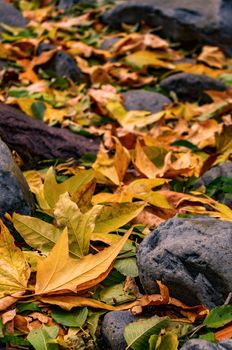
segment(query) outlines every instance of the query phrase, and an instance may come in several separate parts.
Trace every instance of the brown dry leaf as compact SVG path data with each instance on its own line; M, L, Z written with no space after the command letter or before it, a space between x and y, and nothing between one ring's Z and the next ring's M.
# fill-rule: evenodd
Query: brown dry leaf
M121 85L125 85L127 86L136 88L137 87L141 87L145 85L150 84L156 80L156 78L151 76L143 76L138 72L131 72L129 68L123 66L119 67L115 65L109 72L111 76L117 79Z
M29 333L30 329L29 322L30 318L29 317L25 317L21 315L19 315L17 314L14 319L14 325L15 329L16 329L21 332L25 334Z
M47 6L47 7L36 9L32 11L28 10L23 11L23 16L29 20L34 22L39 23L43 22L52 12L53 11L53 7L51 6Z
M141 34L139 33L132 33L128 35L123 37L124 38L120 39L112 46L111 51L115 53L117 55L122 55L127 53L128 52L132 52L134 51L143 49L143 38Z
M204 197L200 197L199 195L203 195L199 192L198 191L196 196L190 195L185 195L180 199L176 205L177 209L181 207L183 213L184 212L190 212L195 214L206 215L224 220L232 221L232 211L229 207L224 204L219 203L215 200L211 198L204 195ZM211 210L207 210L206 207L211 207ZM192 204L190 203L195 203L191 206L187 205ZM200 206L196 204L201 204L204 206Z
M149 47L153 49L168 49L169 45L167 41L163 39L158 36L153 34L148 33L144 35L143 42L145 46L145 47Z
M149 229L153 229L157 227L166 220L162 218L157 215L156 214L152 208L144 208L142 212L138 214L138 216L133 220L133 224L141 224L148 227ZM150 233L150 232L151 231L147 232Z
M125 310L129 309L134 306L137 302L133 302L129 304L125 304L117 306L114 306L106 304L97 300L85 297L73 295L73 296L54 295L50 297L42 297L41 300L42 302L53 305L57 305L64 309L69 310L70 310L75 307L82 307L86 306L88 307L107 310L112 311L121 310Z
M226 59L224 54L218 47L210 46L204 46L201 53L198 57L197 59L199 62L203 62L207 64L212 67L222 69L226 62Z
M188 306L177 299L170 297L166 294L164 295L158 294L149 295L145 295L137 301L139 306L143 307L152 306L169 305L177 307L183 315L184 315L193 323L196 319L201 318L207 315L209 311L205 306L201 305L192 306ZM164 298L165 295L165 299Z
M35 320L39 320L42 323L47 324L49 321L49 317L40 312L34 312L30 314L30 317Z
M73 259L69 257L68 242L68 237L67 230L65 230L61 236L47 258L38 263L36 283L35 290L36 294L48 294L50 293L70 291L76 292L89 289L101 282L106 277L110 271L113 263L131 233L130 229L119 242L94 255L90 254L78 260Z
M1 316L3 325L4 325L9 322L13 320L15 318L16 314L16 309L12 309L14 310L10 310L6 312L4 312Z
M90 17L90 12L78 17L63 17L61 21L57 22L56 22L55 26L60 29L65 29L69 30L70 28L71 27L76 26L82 23L84 23L88 21Z
M89 89L88 94L91 99L95 102L103 115L105 115L107 114L106 105L107 104L109 100L121 102L122 98L120 94L118 94L116 89L111 85L104 85L100 88L102 89Z
M222 125L218 123L213 119L209 119L211 120L207 120L200 122L193 123L190 129L189 128L189 133L186 137L185 139L192 143L200 148L203 148L207 146L215 146L216 140L216 133L221 133L222 129Z
M86 58L88 58L92 56L93 55L95 56L106 60L112 57L112 54L108 51L97 49L93 47L82 42L73 41L69 41L66 45L69 47L68 51L71 55L75 56L79 56L80 55Z
M12 305L17 302L18 298L19 297L23 295L24 293L24 291L21 291L17 292L11 295L12 296L7 296L0 299L0 311L6 310L8 308Z

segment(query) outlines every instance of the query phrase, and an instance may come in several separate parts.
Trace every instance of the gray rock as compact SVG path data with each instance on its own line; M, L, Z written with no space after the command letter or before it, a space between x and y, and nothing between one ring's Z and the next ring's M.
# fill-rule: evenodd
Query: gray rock
M195 305L201 303L209 307L213 307L223 304L228 295L232 290L232 271L231 266L232 256L232 252L230 248L232 243L232 222L202 217L196 218L173 218L162 224L148 235L139 246L137 254L137 261L140 279L145 291L150 294L159 292L155 281L160 280L169 287L171 296L179 299L189 305Z
M58 4L58 8L61 9L67 10L71 8L71 7L80 3L88 3L90 4L96 1L92 0L60 0Z
M185 345L180 349L183 350L232 350L232 339L222 341L216 344L211 343L205 340L195 339L194 339L185 343Z
M120 37L111 37L113 38L108 38L104 40L101 44L100 48L103 50L110 50L114 44L116 44L120 39Z
M8 65L7 61L0 59L0 71L8 67Z
M204 92L207 90L225 91L228 88L223 83L206 75L200 74L196 74L178 73L173 75L172 75L161 81L160 86L165 90L170 91L168 92L174 91L180 100L192 102L196 101L200 101L202 103L208 103L213 100Z
M14 161L11 155L10 151L4 142L0 140L0 194L1 192L0 201L0 214L7 212L11 214L15 211L22 214L29 215L31 214L34 206L33 199L32 195L30 191L27 183L20 170Z
M203 185L207 186L213 181L219 177L224 177L231 178L232 180L232 162L230 161L225 161L227 162L218 165L212 168L206 172L197 180L195 184L196 188L197 188ZM212 197L232 208L232 194L227 192L226 196L223 192L222 194L216 194L216 195Z
M56 52L49 62L45 64L40 66L41 67L49 73L50 75L60 77L65 77L79 83L89 83L89 79L87 75L86 75L81 71L73 57L64 51L60 50ZM51 50L55 48L55 46L50 44L40 44L37 51L39 55L43 52Z
M125 349L127 345L123 335L124 330L126 326L127 325L132 322L136 321L138 318L127 311L114 311L107 313L104 317L102 325L102 331L103 339L105 342L108 349L117 350L123 350Z
M20 11L16 9L13 5L9 3L4 0L0 0L0 22L13 27L25 27L27 23L25 19L23 17ZM1 25L0 27L0 33L2 30Z
M232 12L232 2L229 0L209 0L206 2L199 0L191 1L193 0L145 0L141 1L133 0L124 0L122 4L107 12L103 16L103 22L115 28L120 27L122 23L134 24L143 21L150 26L154 28L160 28L160 34L166 37L171 37L175 42L180 42L184 45L191 48L196 44L201 43L219 46L228 54L232 56L232 24L231 20Z
M140 110L149 111L153 113L156 113L162 110L164 106L171 103L171 100L165 96L161 94L153 92L142 90L133 90L135 91L130 91L123 93L122 94L124 100L123 104L125 108L127 111L134 110Z
M223 176L224 177L231 177L232 179L232 162L230 161L225 161L227 162L218 165L212 168L203 174L195 183L197 187L201 186L202 185L208 185L214 180L219 177Z

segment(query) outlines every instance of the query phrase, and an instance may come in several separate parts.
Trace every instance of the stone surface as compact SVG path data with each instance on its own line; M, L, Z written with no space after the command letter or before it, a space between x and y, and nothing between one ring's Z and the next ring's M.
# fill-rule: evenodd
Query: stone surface
M164 106L171 103L171 100L169 99L165 96L161 94L153 92L142 90L133 90L135 91L130 91L123 93L122 94L124 100L123 104L125 108L127 111L134 110L140 110L149 111L153 113L156 113L162 110Z
M104 40L101 44L100 48L103 50L110 50L113 46L115 44L122 38L118 37L111 37L113 38L108 38Z
M8 67L8 65L7 61L0 59L0 72L3 68L4 69Z
M92 139L73 133L67 129L61 128L51 127L39 120L33 119L17 109L11 106L0 103L0 136L3 140L11 149L16 150L27 166L35 165L38 161L52 159L57 159L66 160L71 158L78 159L84 154L89 153L97 154L99 147L99 142L98 138Z
M213 344L205 340L195 339L194 339L187 342L186 343L181 349L182 350L232 350L232 339L225 340L220 342L216 344Z
M232 162L230 161L225 161L227 162L218 165L212 168L206 172L197 180L195 184L196 188L197 188L203 185L207 186L213 181L219 177L224 177L231 178L232 180ZM226 194L226 196L223 192L222 194L218 194L214 196L215 199L223 203L232 208L232 194L230 193Z
M232 179L232 162L230 161L225 161L227 162L218 165L212 168L203 174L199 180L197 180L196 185L198 187L202 185L208 185L214 180L219 177L223 176L224 177L231 177Z
M1 192L0 201L0 214L7 212L11 214L15 211L22 214L30 215L34 206L32 194L30 193L28 185L20 170L14 161L11 155L10 151L4 142L0 140L0 194Z
M228 88L223 83L206 75L200 74L196 74L178 73L173 75L172 75L161 81L160 86L165 90L170 92L174 91L180 100L192 102L199 101L202 103L208 103L212 101L205 91L208 90L224 91Z
M133 0L124 0L121 4L117 6L103 15L103 22L113 27L120 27L122 23L134 24L138 22L143 21L153 28L160 28L160 34L164 36L172 38L175 42L180 42L184 45L191 48L196 44L201 43L219 46L229 55L232 55L232 47L231 43L232 31L232 24L231 20L232 12L232 2L229 0L209 0L206 2L199 0L191 1L193 0L145 0L141 1Z
M71 8L71 7L80 3L91 3L95 1L93 0L60 0L58 4L58 8L61 9L62 9L66 10Z
M27 22L26 21L23 17L20 11L16 9L13 5L8 3L4 0L0 0L0 22L13 27L25 27ZM2 30L1 25L0 27L0 33Z
M89 81L88 77L81 71L73 57L67 53L61 50L59 50L52 58L49 62L45 64L40 66L44 69L51 75L59 77L65 77L79 83L88 83ZM51 50L55 48L55 46L50 44L40 44L38 48L38 53L39 55L43 52Z
M104 342L105 342L108 349L117 350L123 350L125 349L127 345L123 335L124 329L128 324L137 320L139 318L126 311L113 311L106 314L103 320L102 327L102 333Z
M232 222L202 217L196 218L173 218L162 224L148 235L139 246L137 254L137 261L140 279L145 291L150 294L159 292L154 280L160 280L169 287L171 296L175 297L189 305L195 305L201 303L211 307L223 304L228 295L232 289L232 271L231 266L232 256L232 252L230 248L232 243Z

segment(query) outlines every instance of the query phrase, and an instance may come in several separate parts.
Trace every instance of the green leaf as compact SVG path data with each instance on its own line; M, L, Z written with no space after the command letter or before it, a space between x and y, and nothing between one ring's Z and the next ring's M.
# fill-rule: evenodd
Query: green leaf
M20 313L30 311L36 311L41 312L41 309L37 304L33 303L24 303L17 305L17 311Z
M115 269L113 269L103 282L101 284L104 286L115 286L113 285L118 284L124 281L125 279L125 277L119 272Z
M45 104L41 102L37 101L39 102L33 102L31 106L31 110L33 114L33 115L36 119L43 120L44 115L46 108Z
M115 265L114 263L114 268L118 271L125 276L133 277L137 277L138 275L138 268L136 262L136 258L132 257L129 258L116 260Z
M88 314L88 309L89 308L86 307L82 308L74 309L71 311L66 311L60 308L57 308L52 311L52 318L58 323L65 326L72 327L82 327L86 321Z
M197 146L190 142L186 140L179 140L174 142L173 141L172 146L179 146L188 148L192 150L193 151L200 151L200 150Z
M213 332L209 332L205 334L199 336L200 339L203 339L208 341L212 343L216 343L217 342L215 336Z
M232 321L232 305L222 305L224 306L220 306L213 309L205 319L203 323L206 327L211 328L218 328L223 326Z
M11 97L19 98L28 96L29 94L27 90L13 90L9 91L8 95Z
M95 206L90 210L84 214L81 212L76 203L71 200L69 195L66 191L66 193L62 194L59 199L55 206L54 210L54 214L57 223L60 228L68 228L69 241L69 245L76 256L83 257L81 256L87 255L89 251L89 247L91 236L94 230L96 218L100 211L102 207L100 206Z
M124 303L132 301L136 299L135 296L131 295L128 293L124 291L124 283L120 283L109 287L107 288L103 288L99 294L100 300L100 301L104 302L109 305L121 304Z
M1 344L4 343L4 344L9 343L12 345L20 346L25 347L29 347L30 345L30 344L27 340L22 338L22 336L10 335L6 335L2 338L1 339Z
M95 334L97 330L99 322L99 318L106 312L104 311L89 311L87 321L87 326L90 333L90 334L94 340L96 339Z
M43 326L38 329L34 330L33 330L28 334L27 338L28 340L34 348L36 350L58 350L59 346L56 344L49 344L49 341L56 338L58 334L59 330L59 327L57 326L48 327L43 325Z
M128 345L127 349L131 348L135 350L148 350L149 348L149 339L151 335L155 334L159 334L161 330L167 327L170 323L170 319L166 317L160 318L162 317L154 316L148 319L142 319L135 322L131 323L125 327L124 332L124 337Z
M99 216L97 217L94 232L97 233L108 233L116 230L120 227L128 223L134 218L144 209L145 203L143 202L138 202L134 203L115 203L104 206L101 211Z

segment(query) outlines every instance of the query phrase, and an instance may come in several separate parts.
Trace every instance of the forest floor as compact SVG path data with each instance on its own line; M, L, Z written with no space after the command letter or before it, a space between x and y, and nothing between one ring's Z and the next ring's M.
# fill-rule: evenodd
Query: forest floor
M9 229L1 222L0 252L0 308L1 312L0 343L6 345L8 349L90 349L105 348L100 331L103 317L107 311L130 310L135 315L151 312L149 324L137 324L132 334L128 327L126 338L128 346L133 349L178 349L191 337L215 341L230 338L232 334L232 306L226 305L216 308L208 316L209 308L205 305L185 305L183 300L171 298L168 286L158 280L160 292L146 296L141 287L136 259L137 247L151 230L173 217L188 218L199 215L232 222L231 198L232 194L232 174L223 174L206 180L202 175L214 167L229 163L232 151L232 61L218 47L206 45L188 50L160 36L145 24L129 25L114 31L102 23L101 15L114 5L102 2L101 6L80 4L65 12L46 1L42 4L23 0L16 3L29 23L26 28L15 28L5 25L0 44L0 102L18 108L27 115L54 128L66 129L75 134L84 136L99 148L97 153L83 153L79 159L44 159L28 165L21 152L14 152L15 160L23 172L35 199L36 208L32 217L16 213L4 217L12 223ZM192 75L204 75L209 81L195 82ZM178 83L168 81L169 77L182 73ZM155 305L153 312L148 308Z

